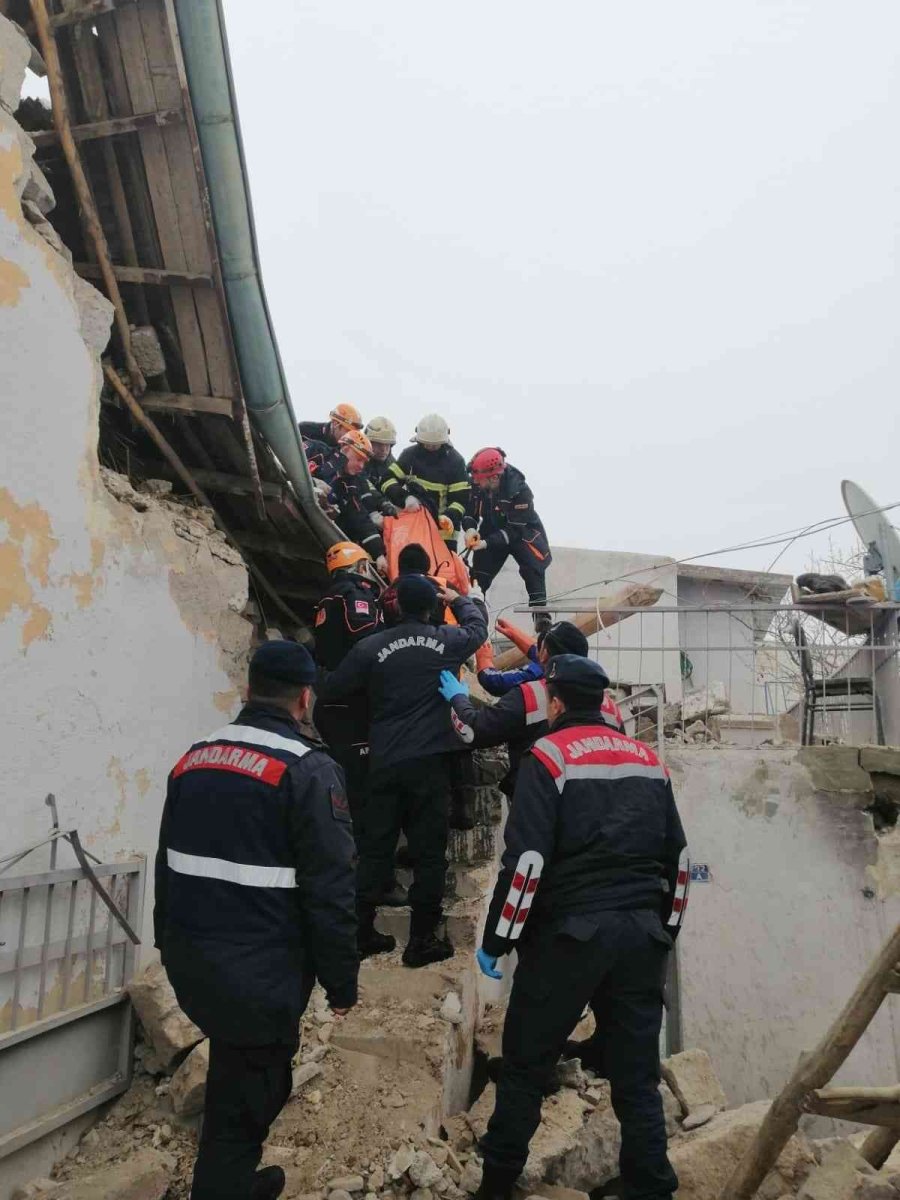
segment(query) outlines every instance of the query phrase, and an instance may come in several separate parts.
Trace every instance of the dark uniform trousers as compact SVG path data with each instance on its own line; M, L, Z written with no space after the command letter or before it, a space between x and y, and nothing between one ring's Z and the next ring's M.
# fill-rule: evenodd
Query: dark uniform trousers
M503 566L508 556L512 556L518 566L521 579L525 585L530 605L545 605L547 600L546 585L546 571L550 561L549 553L540 560L523 540L519 540L510 545L489 546L474 552L472 560L472 577L486 595L495 578Z
M600 1017L604 1064L611 1086L612 1106L621 1125L620 1171L628 1200L670 1200L679 1183L667 1157L665 1121L659 1089L660 1075L659 1048L667 954L672 943L655 912L642 910L604 912L591 919L598 926L589 940L537 930L521 947L503 1033L503 1068L498 1085L495 1111L481 1144L486 1167L517 1177L526 1163L529 1141L539 1125L544 1088L570 1033L589 1002Z
M410 936L423 936L433 931L441 918L445 884L450 786L448 755L440 754L402 761L393 765L372 769L369 776L368 800L357 880L358 907L361 927L371 923L377 903L391 882L396 847L401 831L406 835L413 872L413 882L409 890L411 913Z
M368 793L369 757L368 734L368 705L365 697L353 697L348 702L328 705L317 702L313 717L316 728L334 758L343 769L355 841L359 850L362 843L362 831Z
M299 1045L237 1046L211 1038L205 1110L190 1200L246 1200L251 1194L254 1177L270 1127L290 1097L292 1086L292 1058Z

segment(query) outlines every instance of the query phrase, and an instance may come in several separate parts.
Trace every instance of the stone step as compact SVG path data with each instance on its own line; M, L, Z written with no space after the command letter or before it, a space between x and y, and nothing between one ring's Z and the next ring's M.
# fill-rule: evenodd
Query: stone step
M454 905L445 914L447 935L455 947L462 950L471 950L475 948L478 931L478 914L476 910ZM411 910L407 907L395 908L378 908L376 928L384 933L393 935L400 946L404 946L408 940Z

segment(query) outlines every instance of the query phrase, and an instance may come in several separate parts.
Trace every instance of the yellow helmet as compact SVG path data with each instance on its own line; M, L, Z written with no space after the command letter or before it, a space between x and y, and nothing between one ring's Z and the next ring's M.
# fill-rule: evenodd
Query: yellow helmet
M366 561L369 557L365 550L357 544L347 541L342 541L331 546L326 553L325 561L327 569L330 573L342 568L348 568L361 561Z

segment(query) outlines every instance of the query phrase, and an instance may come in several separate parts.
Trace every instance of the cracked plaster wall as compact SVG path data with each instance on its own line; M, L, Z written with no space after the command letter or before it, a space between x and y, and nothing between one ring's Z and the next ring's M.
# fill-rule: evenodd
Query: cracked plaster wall
M867 967L900 918L900 832L888 827L877 833L871 809L878 796L889 803L891 788L900 784L900 750L838 747L778 748L683 747L667 757L694 864L709 865L709 882L692 882L685 926L678 943L685 1046L708 1049L732 1105L775 1095L793 1069L801 1052L812 1049L846 1002ZM888 1085L900 1078L900 1001L891 997L835 1079L837 1084Z
M44 796L55 793L63 825L78 828L87 847L103 859L153 854L167 771L191 741L225 723L236 707L252 629L240 616L248 591L242 561L199 518L163 500L135 497L126 481L99 471L96 450L101 355L108 339L112 308L96 290L75 276L63 247L40 215L53 203L46 182L30 161L33 147L8 110L19 94L27 57L17 31L0 15L0 400L3 406L2 471L0 475L0 678L4 703L2 853L38 840L50 827ZM152 879L148 876L143 933L146 954L151 952ZM26 867L40 871L48 859L43 851L27 860ZM59 865L69 865L69 848L62 847ZM6 998L0 993L0 1028Z

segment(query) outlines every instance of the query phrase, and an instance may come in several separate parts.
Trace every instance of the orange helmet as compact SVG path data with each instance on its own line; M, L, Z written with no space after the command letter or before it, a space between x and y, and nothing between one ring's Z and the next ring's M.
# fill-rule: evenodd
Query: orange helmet
M372 457L372 444L368 437L358 429L352 429L339 439L338 446L344 451L351 450L368 460Z
M331 546L326 553L325 561L327 569L330 573L342 568L348 568L361 561L367 561L369 556L361 546L348 541L342 541Z
M330 419L344 428L348 430L362 430L363 424L360 412L352 405L347 403L339 403L329 414Z

